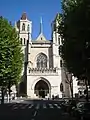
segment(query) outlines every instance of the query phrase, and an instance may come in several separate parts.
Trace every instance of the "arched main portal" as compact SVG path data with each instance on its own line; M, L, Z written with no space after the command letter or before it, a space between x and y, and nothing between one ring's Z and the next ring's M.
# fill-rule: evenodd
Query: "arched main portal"
M36 84L34 88L34 89L36 96L43 98L45 98L45 95L46 97L49 93L49 85L43 80L39 80Z

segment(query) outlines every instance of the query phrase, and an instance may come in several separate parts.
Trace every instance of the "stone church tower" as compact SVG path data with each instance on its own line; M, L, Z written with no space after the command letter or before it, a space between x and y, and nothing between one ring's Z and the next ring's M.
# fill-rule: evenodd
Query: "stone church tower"
M20 94L25 94L29 97L34 98L41 98L39 97L45 98L47 97L52 98L52 96L59 96L61 99L63 96L70 97L69 86L65 81L65 77L62 71L60 64L61 59L59 53L59 45L61 44L61 40L60 36L57 31L58 31L58 23L57 18L58 18L60 14L57 14L56 17L52 23L51 28L52 26L52 29L51 40L47 40L44 35L43 33L43 29L42 20L41 18L40 27L40 32L38 37L34 40L32 38L32 21L29 20L26 14L27 13L23 13L21 18L17 23L16 21L15 27L19 35L22 46L22 50L24 54L24 58L22 76L22 81L20 85L19 95Z

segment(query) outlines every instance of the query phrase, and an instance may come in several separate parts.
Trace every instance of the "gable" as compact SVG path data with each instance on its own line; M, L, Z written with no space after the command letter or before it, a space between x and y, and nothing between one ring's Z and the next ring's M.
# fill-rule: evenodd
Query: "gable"
M47 41L44 35L43 34L42 32L37 38L36 41L39 42L43 42Z

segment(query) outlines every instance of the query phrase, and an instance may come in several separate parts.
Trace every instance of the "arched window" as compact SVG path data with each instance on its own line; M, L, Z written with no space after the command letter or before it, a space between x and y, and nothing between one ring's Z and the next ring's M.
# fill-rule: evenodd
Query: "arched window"
M23 23L22 27L22 31L25 31L25 23Z
M60 67L62 67L62 60L60 60Z
M20 40L20 41L22 45L22 37Z
M42 53L38 55L37 60L37 68L47 68L47 56Z
M61 82L60 87L60 91L63 92L63 84Z
M60 46L60 36L58 39L58 43Z
M28 32L30 28L29 29L29 25L28 23L27 30Z
M25 44L25 37L24 39L24 46Z

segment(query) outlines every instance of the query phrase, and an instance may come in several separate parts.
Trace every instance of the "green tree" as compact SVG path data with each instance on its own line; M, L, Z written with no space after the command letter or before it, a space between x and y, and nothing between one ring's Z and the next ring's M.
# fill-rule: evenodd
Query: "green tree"
M60 46L60 52L62 57L64 61L64 63L70 73L71 73L79 79L81 79L79 80L85 79L86 83L86 89L87 87L87 81L90 80L90 39L89 41L90 35L90 4L89 0L63 0L62 3L62 10L63 8L62 17L62 22L60 23L59 30L60 35L61 33L62 39L62 46ZM88 91L87 94L88 96Z
M10 92L10 87L13 85L18 84L18 83L20 80L22 68L23 58L22 50L21 49L21 45L19 39L19 38L15 29L16 28L11 27L13 26L5 19L6 18L0 17L0 83L2 94L2 104L4 101L4 96L5 92L9 87L9 94Z

